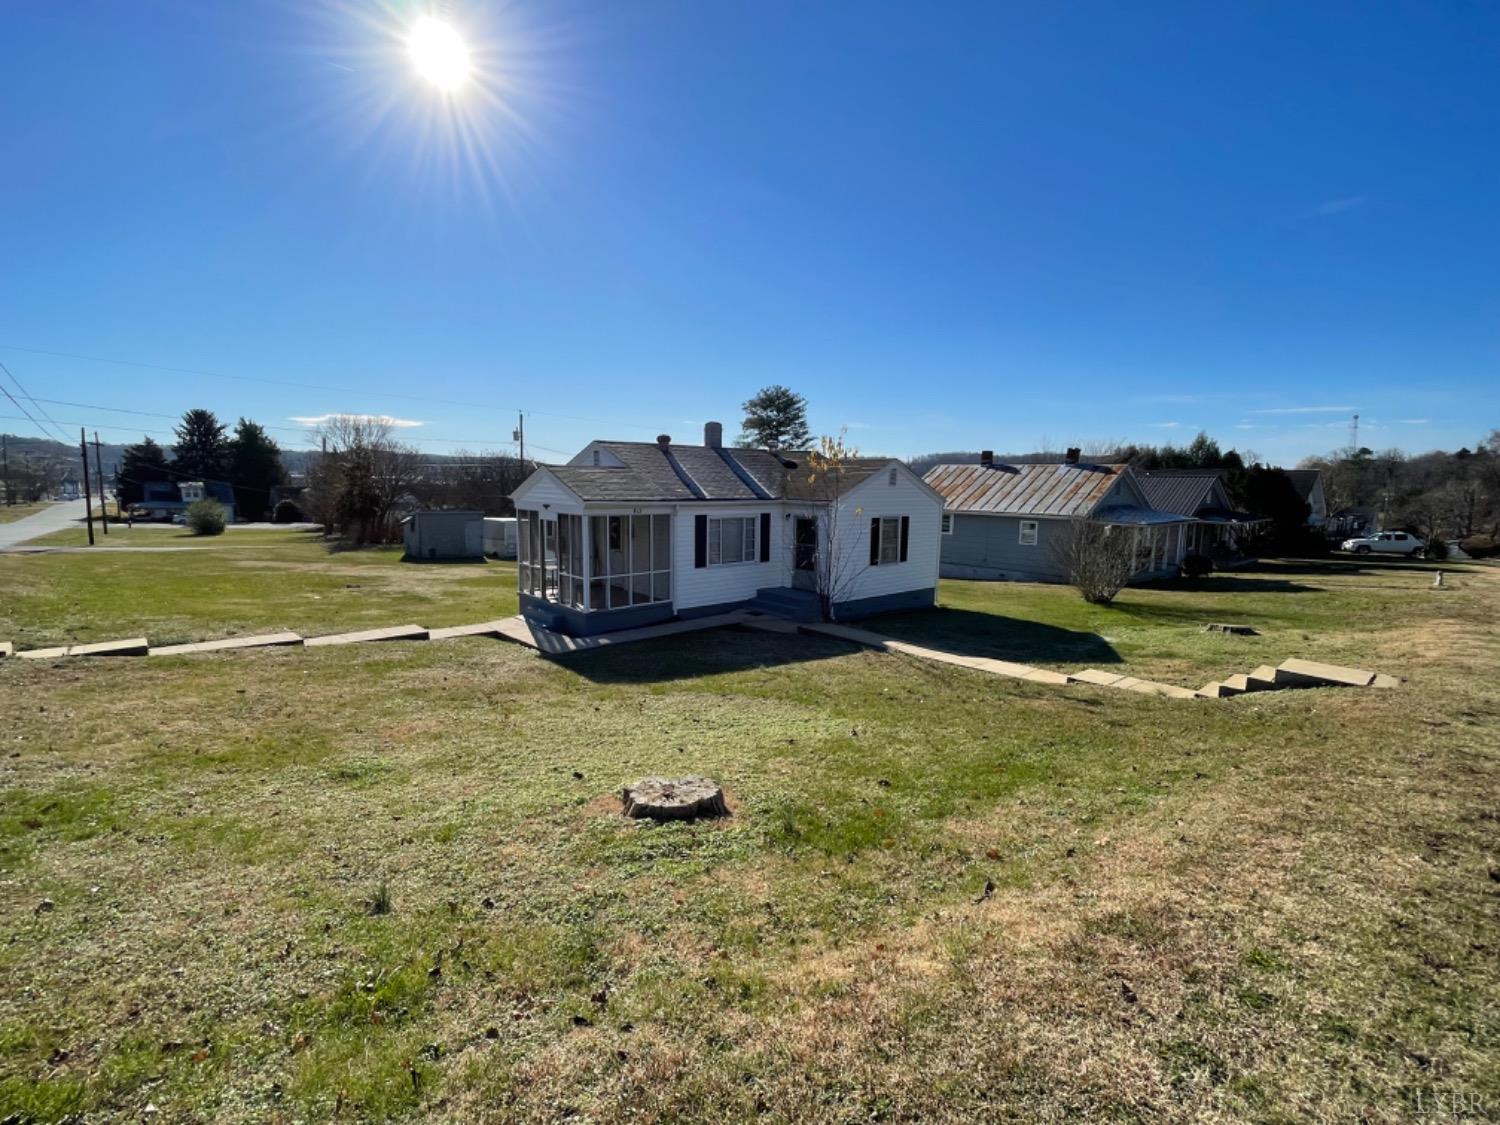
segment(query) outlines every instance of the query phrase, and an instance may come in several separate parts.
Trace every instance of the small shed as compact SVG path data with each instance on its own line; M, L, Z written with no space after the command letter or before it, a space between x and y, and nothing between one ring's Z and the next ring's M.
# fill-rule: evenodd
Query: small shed
M485 517L483 520L482 545L483 552L486 556L503 559L513 559L517 557L517 521L515 517Z
M482 559L482 511L429 510L415 512L402 519L405 559L415 561Z

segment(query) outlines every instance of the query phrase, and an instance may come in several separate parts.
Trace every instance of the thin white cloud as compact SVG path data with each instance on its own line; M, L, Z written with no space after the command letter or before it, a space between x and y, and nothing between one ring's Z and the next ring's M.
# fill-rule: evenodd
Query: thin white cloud
M1422 418L1416 419L1402 419L1398 420L1403 424L1410 425L1429 425L1431 421L1430 419Z
M1353 413L1357 408L1352 406L1336 405L1320 406L1305 406L1270 408L1253 410L1248 413L1259 415L1287 415L1325 413Z
M1368 202L1368 197L1362 195L1337 198L1325 201L1312 208L1307 214L1311 217L1325 217L1340 214L1357 208Z
M310 426L318 426L337 420L351 420L369 423L381 424L395 428L416 428L427 424L422 421L398 418L387 415L377 415L357 413L328 413L317 416L291 416L289 420Z
M1175 421L1165 421L1167 422L1146 423L1148 427L1154 428L1175 429L1182 428L1182 423Z

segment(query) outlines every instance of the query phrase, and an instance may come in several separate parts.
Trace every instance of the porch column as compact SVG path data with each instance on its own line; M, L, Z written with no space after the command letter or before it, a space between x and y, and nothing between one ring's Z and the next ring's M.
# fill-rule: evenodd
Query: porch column
M583 592L582 604L585 613L591 612L591 587L592 583L591 562L591 544L590 540L592 520L586 511L580 517L581 532L580 539L580 548L582 552Z

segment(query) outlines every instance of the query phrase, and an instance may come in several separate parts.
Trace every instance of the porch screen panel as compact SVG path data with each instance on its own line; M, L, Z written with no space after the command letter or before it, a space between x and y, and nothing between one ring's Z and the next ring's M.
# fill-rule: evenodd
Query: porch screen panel
M608 609L608 516L590 516L589 583L590 610Z

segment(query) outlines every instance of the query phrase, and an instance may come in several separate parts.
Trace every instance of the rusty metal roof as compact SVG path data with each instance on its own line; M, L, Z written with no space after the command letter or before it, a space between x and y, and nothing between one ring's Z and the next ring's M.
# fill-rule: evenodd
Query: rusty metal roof
M1136 474L1141 488L1152 508L1191 517L1201 510L1213 508L1230 508L1230 500L1223 489L1217 470L1154 470Z
M1038 464L940 464L929 470L923 479L943 497L946 511L1067 517L1090 515L1128 469L1125 463L1103 465L1063 462Z

